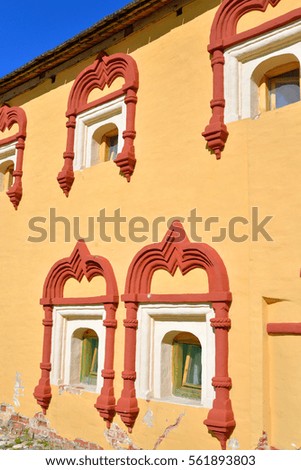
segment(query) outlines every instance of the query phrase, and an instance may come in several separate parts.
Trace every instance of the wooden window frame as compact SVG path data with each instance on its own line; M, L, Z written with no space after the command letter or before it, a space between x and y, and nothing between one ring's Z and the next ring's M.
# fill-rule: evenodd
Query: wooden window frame
M93 330L89 330L84 333L82 343L81 365L80 370L80 382L86 384L91 384L96 385L97 375L98 371L94 372L93 370L93 366L97 360L97 356L99 347L99 339L97 333ZM90 359L89 349L88 344L92 338L97 340L97 347L94 348L93 354L91 360ZM91 377L91 383L89 380Z
M300 67L297 61L281 65L274 68L265 73L262 80L259 85L259 112L271 111L277 109L281 109L276 107L276 97L274 93L272 96L272 92L276 90L276 82L281 80L286 81L286 77L281 78L281 76L289 72L297 70L299 71L299 85L300 91L299 100L301 100L301 90ZM287 79L287 81L291 81L291 79Z
M3 192L8 191L13 184L13 174L15 166L15 165L13 160L9 160L5 162L6 164L2 169L1 166L1 159L0 162L0 193Z
M180 333L174 338L173 345L173 383L172 385L173 395L178 396L185 398L200 400L201 396L202 386L195 386L187 382L187 378L189 365L189 357L188 350L185 359L185 363L183 366L184 351L182 346L187 345L189 347L197 346L201 346L200 342L195 336L190 333Z
M119 134L118 129L114 124L114 129L104 133L101 138L100 146L99 151L99 162L106 162L113 161L117 158L118 152L118 144ZM113 157L111 156L112 152L110 152L111 146L111 139L117 137L117 148L116 152Z

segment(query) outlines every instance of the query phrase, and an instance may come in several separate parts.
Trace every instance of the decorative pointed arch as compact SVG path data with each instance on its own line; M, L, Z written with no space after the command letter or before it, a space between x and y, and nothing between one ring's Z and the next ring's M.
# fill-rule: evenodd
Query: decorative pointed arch
M213 72L213 98L210 104L212 111L212 116L209 123L202 134L207 142L209 149L215 154L217 159L221 159L221 155L228 137L228 131L224 121L224 110L225 106L224 89L224 53L225 47L233 43L237 42L237 25L239 20L246 14L252 11L260 11L265 12L269 5L275 7L282 0L224 0L218 9L211 27L210 42L208 49L211 55L211 64ZM258 35L262 28L258 27L250 30L251 37ZM270 22L267 22L268 29ZM243 35L244 39L246 35Z
M122 91L124 94L127 90L132 89L137 92L138 88L138 71L136 63L132 57L122 53L112 55L108 56L102 53L97 58L92 65L85 68L78 76L75 81L70 93L68 103L68 108L66 114L67 117L78 114L83 111L97 105L102 99L93 101L88 103L89 94L95 89L103 90L107 86L111 86L115 79L119 77L124 78L124 84L118 94ZM108 97L104 98L107 102Z
M11 146L15 154L15 163L12 175L14 179L12 186L8 189L7 194L15 209L17 209L22 197L22 191L23 159L24 151L25 147L26 131L27 122L26 115L23 109L19 107L11 107L7 105L3 105L0 109L0 131L10 130L14 124L17 124L19 130L13 135L6 138L0 139L0 151L6 147Z
M43 296L40 302L44 305L49 304L56 304L61 302L66 303L63 294L64 286L69 279L73 278L80 282L85 276L89 282L96 276L100 276L104 278L106 282L106 294L103 298L99 296L98 300L102 300L114 302L118 301L118 292L116 280L113 271L112 267L108 260L104 257L91 255L86 244L83 240L79 240L70 256L62 259L55 263L49 272L46 278L43 289ZM88 302L89 298L80 300Z
M224 46L224 41L236 35L238 21L246 14L252 11L258 11L265 12L269 5L275 7L281 0L246 0L242 2L241 0L224 0L217 11L211 28L210 43L209 49L210 51L218 47Z
M67 146L64 155L64 166L57 179L65 195L68 196L74 180L73 164L74 156L74 143L76 124L76 118L78 114L122 96L123 96L127 114L126 123L126 127L123 132L124 145L121 152L114 161L129 182L136 163L134 150L135 128L135 114L137 99L137 92L139 84L138 70L136 63L132 57L126 54L118 53L108 56L101 52L93 64L85 68L77 77L72 87L69 97L66 115L68 119L66 124L67 130ZM124 78L124 83L120 89L101 98L88 103L88 98L91 92L95 89L103 90L105 86L109 86L119 77Z
M105 352L104 369L101 374L104 380L102 389L95 406L106 422L110 424L115 414L115 402L113 385L114 375L113 365L114 355L114 338L117 325L115 314L119 300L117 285L113 270L108 260L100 256L91 255L84 241L79 240L70 256L57 261L50 270L45 281L41 301L45 314L43 322L44 328L43 357L40 365L41 371L41 377L39 383L36 387L34 393L35 398L45 414L49 406L52 396L50 383L52 330L53 324L53 306L58 305L93 305L103 304L106 312L106 317L103 323L106 328ZM81 298L65 298L63 294L64 286L71 277L79 282L85 277L90 282L96 275L104 278L106 282L106 294L101 296Z
M162 242L146 246L136 254L129 268L126 281L125 292L121 299L125 302L127 313L124 321L125 331L125 359L123 376L124 382L124 387L116 408L123 421L131 431L139 411L135 390L136 373L135 368L136 332L138 326L137 311L140 303L170 303L184 302L189 303L210 303L215 311L215 317L211 321L211 325L215 330L216 354L216 361L215 376L212 381L216 394L216 398L205 422L208 428L220 441L222 448L226 447L226 441L233 431L235 424L229 393L231 386L231 380L228 374L228 334L231 324L228 313L232 298L229 288L228 276L224 263L216 251L208 245L203 243L190 243L180 222L175 221L168 230ZM200 268L206 271L208 278L208 292L192 294L151 294L150 289L151 281L156 270L163 269L174 275L178 267L183 275L196 268Z
M137 293L140 301L147 301L150 291L150 287L153 276L156 270L163 269L174 275L178 267L183 275L196 268L200 268L205 270L207 274L209 283L209 295L219 292L220 296L224 295L224 300L230 300L228 276L223 262L219 255L213 248L206 244L191 243L187 237L183 227L179 222L175 221L171 226L164 238L161 242L149 245L137 253L129 267L123 299L131 300L135 300ZM207 293L202 296L207 297ZM173 300L177 300L176 296Z

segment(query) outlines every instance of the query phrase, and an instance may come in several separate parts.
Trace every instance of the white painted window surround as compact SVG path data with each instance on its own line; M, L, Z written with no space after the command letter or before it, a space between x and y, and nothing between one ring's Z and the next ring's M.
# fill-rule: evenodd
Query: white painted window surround
M12 142L12 143L5 145L0 146L0 192L2 187L3 183L4 174L7 168L7 166L13 164L15 169L16 167L17 153L17 149L16 148L17 142Z
M79 387L84 390L95 392L99 392L101 388L103 380L101 376L101 370L103 370L105 349L105 328L102 321L105 317L105 310L103 305L83 306L55 306L53 309L53 324L51 361L52 367L50 379L51 383L55 385ZM87 384L77 383L74 377L79 376L80 364L81 344L76 344L76 340L73 336L74 332L79 329L91 329L95 331L99 340L97 382L96 387Z
M255 118L258 113L258 88L256 83L252 79L253 72L260 64L269 59L277 56L289 54L297 59L301 64L301 20L297 21L238 44L230 48L225 51L224 85L226 105L225 110L225 123L247 118Z
M16 147L17 141L6 145L0 146L0 179L1 177L2 169L6 169L7 168L7 164L13 164L15 169L16 163L16 159L17 151ZM1 184L1 179L0 182Z
M12 161L15 165L16 161L16 149L17 141L6 145L0 146L0 164L1 164L7 161Z
M75 155L74 160L74 170L79 170L93 166L94 154L97 150L95 147L97 145L93 138L93 136L96 130L108 124L113 124L117 127L119 136L117 153L122 150L123 142L122 134L126 127L126 105L124 102L124 95L118 98L105 103L99 106L95 107L77 115L76 121L75 138L75 144L74 151Z
M214 390L211 382L215 372L215 336L209 320L214 317L214 311L209 305L199 304L140 304L138 311L138 323L136 357L136 366L137 374L136 385L137 397L147 399L154 399L174 403L184 403L188 405L211 408L214 397ZM202 347L202 400L197 400L178 397L172 395L172 344L163 341L165 336L172 331L175 337L179 332L190 332L198 338Z

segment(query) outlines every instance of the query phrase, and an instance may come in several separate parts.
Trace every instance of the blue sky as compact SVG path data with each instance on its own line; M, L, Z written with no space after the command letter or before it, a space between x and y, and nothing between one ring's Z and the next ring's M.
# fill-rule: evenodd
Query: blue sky
M13 2L3 1L1 5L1 22L0 29L1 33L0 50L0 78L25 64L41 54L55 47L96 23L103 18L130 3L133 0L52 0L44 2L37 0L14 0Z

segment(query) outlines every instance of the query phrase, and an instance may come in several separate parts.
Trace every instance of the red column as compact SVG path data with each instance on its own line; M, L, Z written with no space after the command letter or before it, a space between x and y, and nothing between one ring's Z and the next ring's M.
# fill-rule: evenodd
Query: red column
M202 135L204 136L208 144L208 146L215 154L217 159L220 159L221 153L224 148L228 135L227 127L224 123L224 110L225 106L224 91L224 56L223 51L216 49L213 53L211 60L211 64L213 72L213 98L210 103L212 110L212 116L208 125Z
M138 325L137 314L138 304L134 302L127 302L126 305L127 313L124 321L125 331L125 342L124 365L124 369L122 376L124 383L124 387L120 398L117 404L116 410L124 423L128 428L130 433L139 412L138 403L136 398L135 387L136 374L135 367L136 345L136 332Z
M136 93L134 90L128 89L124 100L127 108L126 117L126 128L123 133L124 145L120 154L116 157L115 163L120 169L123 174L129 182L135 167L136 161L134 149L134 140L136 135L135 128L135 115L137 99Z
M52 328L53 324L52 315L53 307L45 304L44 309L45 315L43 321L44 329L43 350L42 361L40 364L41 373L41 377L38 384L35 388L34 392L34 396L41 407L43 411L45 415L48 408L52 397L51 390L50 380L51 362L50 363L51 356L51 348Z
M106 318L103 323L106 328L105 353L104 364L104 368L102 371L102 376L104 380L101 392L94 406L95 406L99 413L107 423L107 427L109 427L115 415L115 400L113 383L115 375L114 368L114 345L115 331L117 326L117 322L115 318L116 304L105 304Z
M64 159L64 165L61 171L58 175L57 179L65 195L68 196L74 180L73 164L74 156L74 144L76 121L76 117L72 114L66 124L67 130L68 128L67 135L67 139L66 150L63 155Z
M18 138L16 146L17 153L16 162L16 166L13 172L14 181L12 185L8 190L7 193L15 209L17 209L22 197L22 177L23 173L22 169L23 163L23 159L25 144L25 138L22 136Z
M228 317L229 305L225 302L212 302L216 317L211 320L211 325L215 331L215 376L212 380L212 384L215 389L216 397L213 403L213 408L209 411L207 419L204 422L210 432L219 440L222 449L226 449L226 443L234 429L235 425L234 415L232 409L229 393L232 385L231 379L228 374L228 333L231 326L231 321Z

